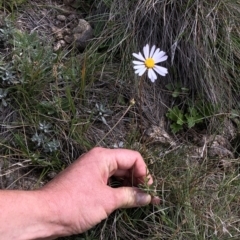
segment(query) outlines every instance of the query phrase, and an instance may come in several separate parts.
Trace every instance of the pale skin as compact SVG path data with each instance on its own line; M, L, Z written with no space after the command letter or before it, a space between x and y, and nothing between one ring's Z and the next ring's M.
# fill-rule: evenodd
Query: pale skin
M68 167L42 188L32 191L0 190L0 239L16 239L20 240L37 239L54 239L58 237L71 235L81 233L91 228L106 218L116 209L143 206L153 202L159 202L159 199L154 199L149 195L140 191L137 187L125 186L117 188L113 188L108 185L109 178L113 176L134 182L136 185L142 183L148 177L148 184L151 185L154 181L149 174L144 160L138 152L124 149L113 149L95 148L78 158L73 164Z

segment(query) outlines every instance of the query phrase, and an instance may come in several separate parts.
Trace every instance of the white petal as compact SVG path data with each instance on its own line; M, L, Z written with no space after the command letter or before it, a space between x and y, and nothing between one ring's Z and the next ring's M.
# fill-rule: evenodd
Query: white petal
M134 57L140 60L145 61L145 60L142 54L139 52L138 54L134 53L133 54Z
M156 57L156 55L157 57L160 52L160 48L157 48L154 53L152 57L154 60Z
M149 79L153 82L157 79L157 77L155 73L152 69L149 69L148 71L148 75Z
M154 61L155 63L159 63L167 60L168 58L168 56L166 55L162 57L155 60Z
M157 76L155 72L151 69L152 71L152 75L154 76L154 80L158 79L157 78Z
M144 52L145 59L149 58L149 44L147 44L143 49L143 54Z
M154 44L151 49L149 57L152 58L153 55L156 48L156 46Z
M163 76L164 76L168 73L168 69L167 68L155 65L153 69L159 74Z
M153 58L155 63L157 63L167 60L168 57L164 51L161 51L160 53L154 56L154 58Z
M149 68L148 70L148 77L152 82L152 76Z
M137 65L132 67L135 69L140 69L145 68L145 65Z
M133 61L132 60L133 64L137 65L141 65L145 63L141 61Z
M163 51L158 51L160 52L156 55L154 56L157 57L161 57L165 55L166 53ZM159 48L159 50L160 50L160 49Z
M142 76L146 70L148 68L144 67L146 68L139 69L134 72L140 76Z

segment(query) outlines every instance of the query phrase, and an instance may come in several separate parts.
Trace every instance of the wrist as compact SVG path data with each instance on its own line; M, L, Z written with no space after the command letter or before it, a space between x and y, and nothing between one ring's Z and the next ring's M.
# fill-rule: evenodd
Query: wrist
M9 190L0 190L0 209L3 209L5 211L1 211L0 218L0 239L17 239L21 240L40 239L54 239L55 237L67 235L66 228L59 220L59 217L57 212L57 208L55 208L53 203L42 190L29 191Z
M61 237L66 236L71 234L68 230L68 226L63 223L62 219L62 215L61 213L63 209L60 209L57 203L57 199L55 199L46 191L41 189L39 190L33 191L34 198L37 203L36 209L37 207L38 209L36 215L37 217L38 215L38 221L39 225L37 227L36 232L32 231L33 235L37 235L28 239L54 239L58 237Z
M21 239L25 240L38 239L55 239L55 238L68 235L65 226L61 224L59 211L54 202L49 195L45 191L40 189L41 190L27 191L14 191L15 195L18 200L19 208L14 209L16 217L18 225L13 232L13 239ZM19 225L18 222L20 219L21 223Z

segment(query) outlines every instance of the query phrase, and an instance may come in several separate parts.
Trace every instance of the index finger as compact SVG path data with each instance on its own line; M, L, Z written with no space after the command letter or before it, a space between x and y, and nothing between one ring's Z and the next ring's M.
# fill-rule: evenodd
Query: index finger
M149 170L147 168L146 164L143 159L139 152L131 150L123 149L107 149L108 153L107 158L108 162L109 174L110 176L114 175L115 172L120 171L125 172L123 171L130 170L132 173L132 177L133 177L139 180L142 184L147 177L149 179L148 184L152 184L153 182L152 176L149 174Z

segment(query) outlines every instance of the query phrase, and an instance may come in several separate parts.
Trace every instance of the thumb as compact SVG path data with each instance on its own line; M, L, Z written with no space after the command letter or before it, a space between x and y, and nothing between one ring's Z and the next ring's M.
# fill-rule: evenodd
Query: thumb
M120 188L111 189L114 191L115 199L117 199L116 204L116 209L119 208L129 208L143 206L148 205L151 201L151 197L149 194L145 193L137 188L131 187L118 187Z

